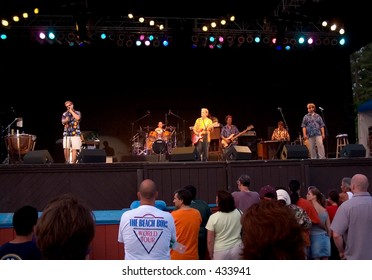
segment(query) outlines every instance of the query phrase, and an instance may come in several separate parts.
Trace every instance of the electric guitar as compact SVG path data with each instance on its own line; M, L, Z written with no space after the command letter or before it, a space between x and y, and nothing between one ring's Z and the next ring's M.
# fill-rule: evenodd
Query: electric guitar
M232 144L233 141L237 138L241 136L241 135L254 128L254 126L253 125L249 125L245 130L241 132L236 135L233 134L228 137L229 138L223 139L222 138L221 142L223 149L225 149L229 148Z
M198 134L193 134L192 136L192 140L191 138L193 145L195 145L200 141L198 140L202 139L205 134L210 128L219 126L218 122L217 124L211 123L213 124L209 125L206 129L201 129ZM202 132L204 133L201 133Z

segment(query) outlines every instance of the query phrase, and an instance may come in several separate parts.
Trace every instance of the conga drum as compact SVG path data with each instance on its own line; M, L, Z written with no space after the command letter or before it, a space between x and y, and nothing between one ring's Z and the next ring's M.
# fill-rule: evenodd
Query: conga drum
M23 156L34 149L35 141L36 141L36 137L35 135L25 134L15 134L13 135L9 135L5 136L5 141L9 156L9 163L22 163L23 161Z

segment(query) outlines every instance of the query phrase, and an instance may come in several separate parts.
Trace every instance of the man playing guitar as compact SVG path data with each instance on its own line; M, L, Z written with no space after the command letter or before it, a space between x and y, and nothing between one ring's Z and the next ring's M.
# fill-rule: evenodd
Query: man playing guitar
M208 117L209 115L209 110L206 108L202 108L201 111L201 117L197 118L193 127L193 129L194 135L192 141L194 145L195 145L201 161L207 161L208 157L209 147L211 139L210 134L214 127L213 124L212 120Z
M221 140L222 148L225 148L230 145L237 145L238 143L238 141L237 136L235 139L231 140L232 137L239 134L239 130L236 126L232 124L233 117L231 115L227 115L225 118L225 120L226 124L222 127L221 132L221 136L220 134Z

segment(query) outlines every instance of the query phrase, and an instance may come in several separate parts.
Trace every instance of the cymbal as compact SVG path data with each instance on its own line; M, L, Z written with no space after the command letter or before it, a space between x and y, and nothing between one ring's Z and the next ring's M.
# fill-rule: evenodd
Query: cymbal
M154 128L150 126L147 126L143 127L143 129L149 131L151 129L152 129Z
M176 128L172 126L167 126L166 125L165 130L173 130Z

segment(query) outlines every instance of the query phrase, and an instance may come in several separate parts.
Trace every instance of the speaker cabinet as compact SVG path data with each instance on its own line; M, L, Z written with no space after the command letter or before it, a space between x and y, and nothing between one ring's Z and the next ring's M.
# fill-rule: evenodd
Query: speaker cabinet
M41 164L52 163L54 162L48 150L34 150L36 151L31 151L26 154L23 158L24 163L27 164Z
M283 148L281 156L281 159L300 159L309 158L309 153L307 147L304 145L285 145Z
M346 158L355 157L366 157L366 151L365 147L361 144L346 144L340 152L340 157Z
M251 159L254 159L252 160L258 159L257 150L257 137L252 135L253 136L247 136L243 134L243 135L238 138L238 145L241 146L247 146L251 152Z
M106 161L106 154L105 150L101 149L83 149L80 153L79 158L79 162L84 163L105 163Z
M232 146L226 151L225 158L227 160L248 160L252 159L252 153L249 147L247 146L243 146L235 145L237 146Z
M172 152L169 157L169 161L195 161L197 158L197 152L195 146L190 146L192 147L177 147L172 150Z

